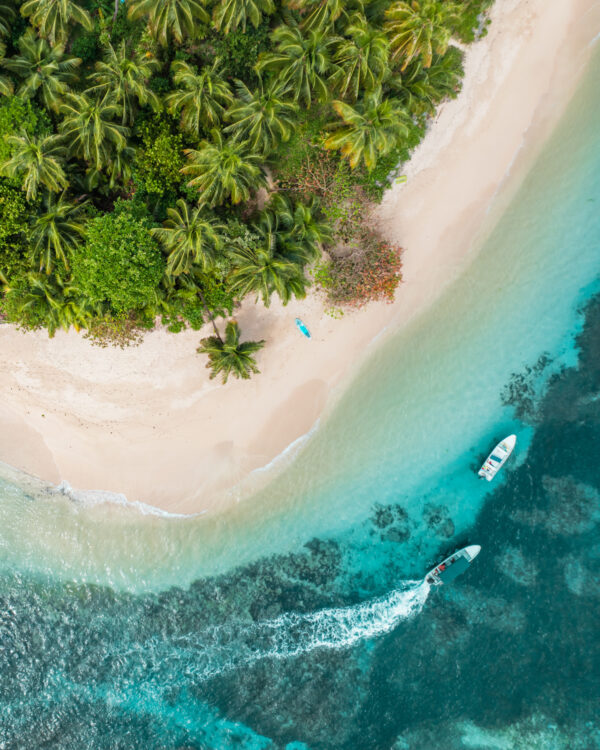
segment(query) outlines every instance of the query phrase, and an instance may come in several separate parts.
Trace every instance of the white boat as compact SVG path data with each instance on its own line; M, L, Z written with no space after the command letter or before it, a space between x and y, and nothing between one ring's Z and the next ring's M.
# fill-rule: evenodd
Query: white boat
M457 551L439 564L426 575L425 581L431 585L441 585L452 581L466 570L474 559L480 552L482 546L476 545L471 545Z
M484 478L488 481L492 480L511 454L516 444L516 435L512 434L497 444L480 469L478 473L479 477Z

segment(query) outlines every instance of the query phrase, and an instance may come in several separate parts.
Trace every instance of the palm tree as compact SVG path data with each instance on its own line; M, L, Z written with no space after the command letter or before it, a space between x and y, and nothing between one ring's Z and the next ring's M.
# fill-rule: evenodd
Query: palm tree
M129 5L128 17L134 20L147 17L151 31L162 46L167 46L171 39L180 44L186 36L193 36L197 24L209 24L210 17L204 8L203 0L132 0Z
M269 15L275 12L275 5L273 0L220 0L219 4L215 8L213 14L213 20L216 28L224 34L228 34L241 26L244 32L248 20L256 29L261 22L263 13Z
M168 207L167 212L168 219L163 223L163 227L151 229L151 233L160 241L169 252L167 264L167 273L172 276L188 272L193 264L199 264L205 272L214 264L216 251L222 246L222 239L220 233L225 227L212 215L199 208L192 209L180 198L174 207Z
M5 36L9 36L11 32L11 27L9 23L15 16L16 14L11 0L0 0L0 37Z
M12 157L0 166L1 172L10 177L22 177L23 183L23 188L26 192L27 200L35 199L40 185L44 185L49 191L58 192L65 189L69 184L62 166L62 156L65 150L58 136L30 136L26 131L19 136L6 136L6 142L11 147Z
M28 29L19 39L18 44L20 54L4 60L0 64L6 69L20 77L22 81L17 90L17 95L30 98L39 92L43 103L49 109L57 110L61 98L66 93L68 84L76 82L78 77L76 71L81 62L81 58L71 57L64 58L64 47L60 43L51 48L45 39L37 37L32 29Z
M369 171L373 169L379 157L387 153L398 144L399 140L407 135L411 121L409 116L402 108L401 104L396 99L383 99L381 88L367 94L353 107L339 100L333 102L334 108L345 124L339 128L323 143L326 149L340 149L343 155L348 158L352 168L356 167L362 159Z
M274 79L265 85L260 78L253 92L241 80L236 83L237 100L227 113L233 123L224 129L224 133L232 133L236 140L248 141L252 150L265 154L271 151L281 142L286 142L290 137L294 129L294 116L298 107L293 103L284 99L289 90L289 86Z
M187 63L182 61L175 61L171 67L174 83L178 88L165 97L165 102L171 113L181 111L181 124L184 129L193 134L198 134L200 127L213 127L218 126L225 113L225 107L232 103L233 98L229 84L224 80L219 59L216 59L210 67L204 67L200 73Z
M130 51L123 40L115 51L110 43L105 47L104 60L97 62L95 66L96 70L91 76L91 80L95 85L89 90L103 94L108 94L121 107L122 113L121 121L122 125L133 124L136 112L136 102L141 106L149 105L156 111L159 107L159 101L157 95L148 87L148 82L152 74L161 64L154 58L138 51Z
M211 380L221 373L223 385L227 382L229 375L242 379L249 379L252 373L260 373L253 355L264 347L265 341L263 340L256 342L249 341L241 343L239 325L234 321L230 321L226 327L225 338L224 342L220 337L212 336L201 340L201 346L196 350L209 356L207 368L211 369Z
M115 151L122 150L126 145L126 137L129 133L129 129L113 122L113 117L120 115L120 106L108 92L101 97L91 98L85 94L68 94L66 100L61 106L60 110L64 117L59 129L68 144L69 152L83 159L98 169L110 162Z
M63 192L59 197L49 193L44 196L42 213L37 216L31 228L30 239L31 254L32 260L39 263L39 270L50 274L57 260L61 260L65 267L69 267L68 259L73 249L79 242L85 231L85 221L81 214L84 203L75 204L68 200Z
M261 297L265 306L269 306L271 296L276 292L285 306L293 296L304 299L309 283L299 265L278 252L275 243L261 244L257 247L232 247L231 254L234 267L230 277L230 289L242 298L251 293L256 293L257 297Z
M411 2L396 2L386 10L386 29L390 42L393 59L403 58L402 70L404 70L412 59L418 55L422 56L425 67L430 67L434 52L442 54L446 51L450 40L452 27L456 22L460 7L453 2L436 0L411 0Z
M191 180L187 183L189 187L197 188L200 192L199 203L213 207L222 204L229 198L233 204L249 200L251 192L267 185L265 176L261 166L263 161L260 155L249 149L248 144L231 140L225 141L218 129L211 130L212 142L203 141L199 150L189 149L183 150L190 162L181 169L182 174L192 176Z
M72 326L77 330L86 325L91 319L91 311L87 310L76 287L57 276L31 272L22 281L20 288L8 289L7 294L14 294L17 299L17 308L20 319L33 327L39 327L42 321L51 338L60 327L66 331Z
M27 0L21 7L21 14L26 17L31 16L30 21L38 30L40 36L44 37L53 45L66 39L67 32L69 24L76 23L81 25L89 31L93 28L92 20L88 11L79 6L74 0Z
M388 59L389 42L384 34L370 26L362 14L355 14L343 33L350 39L342 39L337 45L334 56L336 67L330 78L330 82L339 92L342 98L348 98L353 101L357 99L360 91L369 91L378 87L389 72Z
M346 11L348 4L348 0L288 0L288 4L291 8L306 12L306 14L302 21L302 27L308 30L324 30L329 27Z
M14 88L13 83L9 77L5 76L0 76L0 95L9 96L13 94ZM4 61L4 56L6 49L5 45L0 40L0 66ZM0 13L2 10L2 6L0 6Z
M258 73L265 71L275 71L279 81L290 86L294 94L295 101L301 100L308 108L311 104L313 93L319 101L328 100L329 93L325 77L331 65L329 48L337 39L324 32L311 30L305 33L296 25L290 26L284 25L275 29L271 35L271 39L277 51L261 55L255 67Z
M289 260L301 265L314 261L319 255L321 246L332 239L332 233L329 223L316 217L318 213L314 196L306 203L299 201L294 202L291 198L281 193L275 193L271 198L268 205L261 215L255 228L263 239L267 239L266 233L270 231L279 246L281 254Z

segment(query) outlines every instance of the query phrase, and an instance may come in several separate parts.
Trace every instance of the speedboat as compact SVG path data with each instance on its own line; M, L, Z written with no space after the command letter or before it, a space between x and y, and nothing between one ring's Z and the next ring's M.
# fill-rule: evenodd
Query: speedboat
M479 477L484 478L488 481L492 480L511 454L516 444L516 435L512 434L497 444L480 469L478 473Z
M465 571L481 550L481 546L477 545L471 545L457 551L440 563L426 575L425 581L431 585L440 585L448 583L452 581Z

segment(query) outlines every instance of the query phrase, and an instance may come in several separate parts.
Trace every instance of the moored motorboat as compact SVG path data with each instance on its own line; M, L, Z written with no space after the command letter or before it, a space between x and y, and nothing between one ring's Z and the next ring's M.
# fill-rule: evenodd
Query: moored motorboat
M480 552L482 546L476 545L471 545L457 551L443 561L430 571L425 577L425 581L431 585L440 585L448 583L452 581L466 570L474 559Z
M511 454L516 444L516 435L512 434L507 437L495 446L495 447L481 467L478 473L479 477L484 478L488 481L492 480Z

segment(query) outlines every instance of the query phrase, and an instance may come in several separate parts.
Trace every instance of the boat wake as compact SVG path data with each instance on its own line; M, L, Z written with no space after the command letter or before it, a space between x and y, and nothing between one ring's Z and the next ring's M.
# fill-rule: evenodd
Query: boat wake
M364 639L373 638L390 632L402 621L420 612L429 594L430 585L422 581L405 581L402 586L384 597L350 607L330 608L307 614L287 613L276 618L255 623L237 622L211 627L164 644L169 652L167 659L172 663L175 654L185 674L196 679L207 679L240 667L249 665L263 659L286 659L318 649L345 649ZM149 649L146 643L145 658L151 653L158 668L161 662L162 654L161 643L155 640Z

